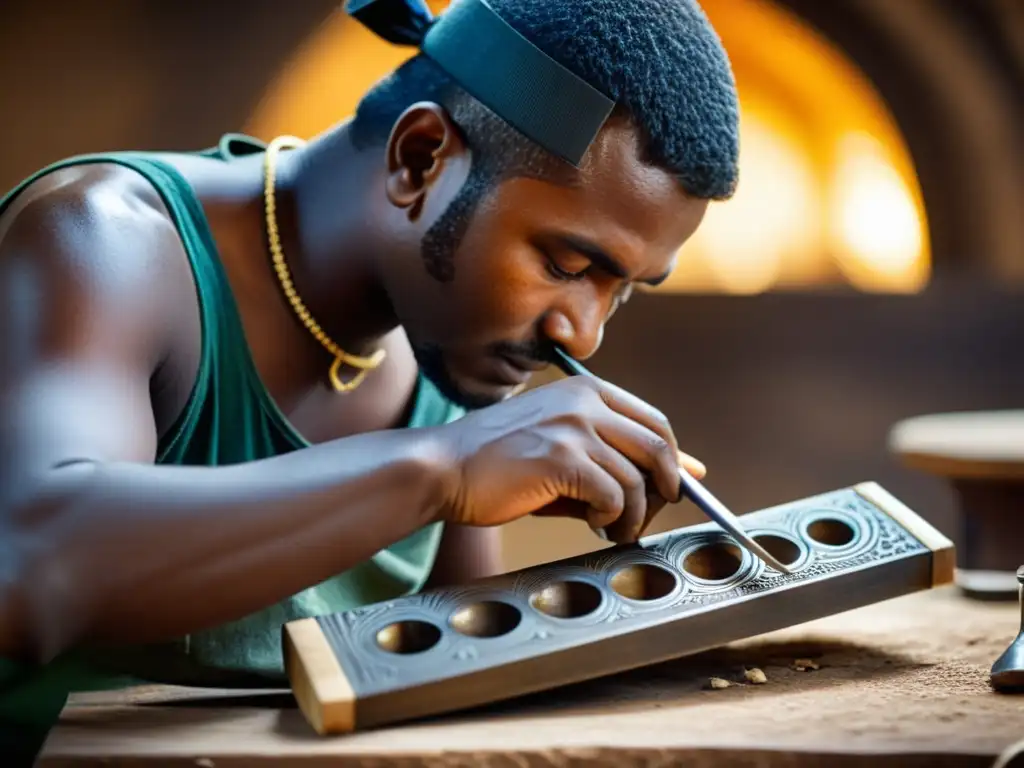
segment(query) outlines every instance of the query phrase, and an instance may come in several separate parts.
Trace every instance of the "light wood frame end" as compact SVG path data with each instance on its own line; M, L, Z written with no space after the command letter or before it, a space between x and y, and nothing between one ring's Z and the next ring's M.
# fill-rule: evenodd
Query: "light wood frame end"
M876 482L867 480L852 487L861 496L884 512L932 552L932 588L953 583L956 569L956 552L954 543L937 529Z
M285 670L298 705L306 719L319 735L353 732L356 725L356 698L350 682L333 651L318 621L313 617L285 623L282 636Z

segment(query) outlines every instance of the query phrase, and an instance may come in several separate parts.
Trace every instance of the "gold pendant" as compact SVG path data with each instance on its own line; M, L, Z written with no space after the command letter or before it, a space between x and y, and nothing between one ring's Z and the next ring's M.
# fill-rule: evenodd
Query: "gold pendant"
M366 376L368 371L376 368L382 363L386 356L386 352L383 348L375 352L372 356L367 358L350 355L346 353L337 354L329 370L329 378L334 389L338 392L349 392L358 387ZM351 366L360 369L353 379L347 383L341 380L339 371L342 363L347 363Z
M336 357L329 370L329 379L335 391L342 393L349 392L357 388L365 377L367 373L366 369L360 370L352 380L346 383L340 378L339 371L343 360L340 356Z

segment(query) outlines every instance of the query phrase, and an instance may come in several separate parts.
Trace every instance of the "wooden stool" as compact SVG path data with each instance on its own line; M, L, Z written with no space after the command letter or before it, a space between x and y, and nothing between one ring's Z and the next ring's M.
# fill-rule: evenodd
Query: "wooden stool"
M965 594L981 599L1016 600L1018 586L1015 573L1024 562L1024 409L924 415L896 423L890 434L889 447L905 466L947 479L957 498L960 527L957 544L957 583Z

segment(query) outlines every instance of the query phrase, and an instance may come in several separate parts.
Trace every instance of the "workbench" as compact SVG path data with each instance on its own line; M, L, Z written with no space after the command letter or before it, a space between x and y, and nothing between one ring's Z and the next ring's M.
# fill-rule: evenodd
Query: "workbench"
M1000 754L1024 736L1024 697L993 692L987 683L990 665L1018 633L1022 617L1017 603L972 601L951 587L901 598L765 635L698 655L474 711L344 737L320 738L308 727L286 691L233 692L151 687L73 697L42 752L40 768L99 766L182 766L210 768L349 765L396 766L487 766L640 765L801 767L806 766L992 766ZM763 684L747 683L744 669L762 669L767 679ZM708 688L712 676L734 682L727 688Z

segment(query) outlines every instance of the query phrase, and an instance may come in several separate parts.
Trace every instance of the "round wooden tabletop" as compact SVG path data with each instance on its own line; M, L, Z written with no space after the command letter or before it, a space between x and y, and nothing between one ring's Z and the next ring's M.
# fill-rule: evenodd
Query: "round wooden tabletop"
M910 418L897 423L890 432L889 448L906 466L935 475L952 478L999 479L1024 479L1024 410L995 410L991 411L960 412L931 414Z

